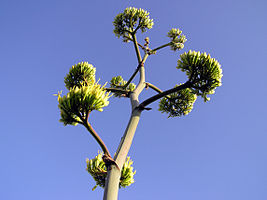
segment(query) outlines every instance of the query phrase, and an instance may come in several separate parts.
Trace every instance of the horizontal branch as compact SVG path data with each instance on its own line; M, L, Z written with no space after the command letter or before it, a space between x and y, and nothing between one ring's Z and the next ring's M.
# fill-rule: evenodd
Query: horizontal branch
M106 91L115 93L119 93L126 96L127 97L129 97L129 93L130 91L119 88L104 88Z
M154 85L148 82L146 82L146 87L148 87L159 93L162 93L163 91Z
M151 50L152 52L155 51L156 51L165 47L169 46L171 43L172 42L165 44L156 48Z
M161 93L155 95L149 98L144 101L139 105L139 109L143 110L146 106L156 101L161 98L166 96L172 93L177 92L183 89L189 88L191 87L191 83L189 81L185 83L171 89L165 91Z

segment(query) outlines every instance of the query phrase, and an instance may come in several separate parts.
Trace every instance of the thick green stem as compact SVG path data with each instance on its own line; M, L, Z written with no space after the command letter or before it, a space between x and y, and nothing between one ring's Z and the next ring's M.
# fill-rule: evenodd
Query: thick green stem
M133 140L136 129L140 119L141 111L136 107L138 104L138 99L136 93L131 93L130 98L131 98L132 106L135 107L132 112L128 125L122 138L119 146L117 150L116 155L114 159L120 169L122 169L122 167L125 161L130 148ZM115 166L111 166L111 170L108 173L105 187L104 196L103 200L117 200L119 187L119 184L121 173Z
M135 90L131 93L130 94L130 98L132 107L132 111L130 119L128 125L122 138L119 146L116 152L114 159L119 168L118 170L115 166L111 166L111 170L108 171L107 179L105 185L104 197L103 200L117 200L118 196L119 184L121 173L119 169L122 169L122 167L125 161L133 140L136 129L139 122L140 117L142 110L138 108L139 102L138 97L142 90L144 89L145 85L145 71L143 63L145 62L149 54L145 54L144 58L139 62L143 64L141 65L139 70L140 74L140 79L138 84Z
M119 168L120 169L116 168L113 164L108 172L108 173L105 185L104 197L103 200L117 200L118 196L119 184L121 174L120 170L125 162L126 158L131 146L137 126L138 125L142 109L139 109L139 102L138 97L140 93L141 93L145 86L145 73L144 64L148 56L147 52L142 59L140 53L135 35L133 34L134 45L138 59L139 65L139 69L138 70L140 74L140 79L138 84L135 90L129 95L130 97L132 107L132 111L130 119L128 125L122 138L119 146L116 152L114 159Z

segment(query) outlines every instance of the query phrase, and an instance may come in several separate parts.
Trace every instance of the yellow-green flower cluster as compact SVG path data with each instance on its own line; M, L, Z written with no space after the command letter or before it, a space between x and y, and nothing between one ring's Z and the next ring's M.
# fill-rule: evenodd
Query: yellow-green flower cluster
M89 159L86 160L87 164L87 168L86 169L96 182L96 186L92 189L94 189L98 186L102 187L103 189L105 186L105 182L107 174L107 169L105 164L102 158L103 154L104 153L99 152L97 156L93 159L89 160ZM133 161L129 159L131 158L129 157L127 157L126 161L123 166L121 172L121 176L120 180L119 187L125 187L130 186L133 182L134 184L134 178L133 178L136 171L133 171L133 166L132 168Z
M120 183L120 187L124 187L124 188L131 185L133 182L134 184L134 178L133 178L136 172L137 171L133 171L133 166L132 168L133 161L129 158L131 157L127 157L126 161L123 166L121 173Z
M66 86L69 91L66 95L62 97L58 93L58 100L59 104L58 106L61 112L61 117L60 121L64 123L64 125L77 125L77 123L82 123L86 118L91 111L95 110L99 111L103 111L103 107L108 106L109 102L110 93L105 91L104 86L102 86L95 81L95 68L91 65L85 62L72 66L70 70L69 74L67 74L65 78L65 82Z
M115 28L114 27L114 32L117 37L118 37L122 36L127 43L128 39L126 38L131 38L131 34L138 30L139 28L144 33L147 29L151 29L153 26L153 19L150 19L149 14L150 13L142 9L138 9L133 7L130 7L125 9L123 13L118 14L115 18L113 24Z
M167 113L170 115L167 117L175 117L179 116L186 115L192 111L194 102L196 101L197 97L197 95L193 94L191 89L187 88L174 93L171 93L169 96L165 97L162 98L159 104L159 111L161 111L163 113Z
M106 166L102 158L103 154L103 153L98 152L100 153L93 159L89 160L88 158L86 159L87 167L86 169L96 182L96 186L92 189L94 190L97 186L99 186L103 188L105 187L105 182L107 174L107 171Z
M171 43L170 44L171 50L176 51L176 50L180 50L184 48L184 44L187 40L185 36L186 35L181 35L182 33L182 31L178 29L174 28L169 31L167 36L171 39Z
M124 86L127 82L128 81L123 80L122 76L115 76L117 77L113 77L110 82L110 87L113 88L121 88L126 90L127 91L133 91L135 89L136 85L134 83L130 83L125 89ZM118 93L114 93L115 98L116 97L120 97L121 95Z
M180 59L178 61L177 69L180 69L186 73L192 85L192 90L195 94L204 98L204 101L208 101L210 99L206 96L214 93L216 88L221 85L222 71L221 66L218 62L218 61L211 57L209 54L192 51L190 49L190 51L180 55Z
M66 76L64 81L65 83L66 88L69 90L72 88L77 87L83 87L81 86L85 84L88 85L95 83L95 74L96 70L92 65L87 62L81 62L71 67L68 74Z
M60 121L64 123L64 125L70 124L71 125L76 125L84 119L88 112L90 112L93 110L103 111L103 107L107 106L110 102L108 100L110 96L108 91L107 93L100 84L94 83L95 84L79 87L71 88L68 94L66 95L58 98L60 111L61 111L61 117Z

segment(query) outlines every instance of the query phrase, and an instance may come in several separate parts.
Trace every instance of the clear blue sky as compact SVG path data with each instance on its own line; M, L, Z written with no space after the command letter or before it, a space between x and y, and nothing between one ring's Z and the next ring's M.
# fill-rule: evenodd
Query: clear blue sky
M205 103L199 97L192 112L186 117L168 119L166 115L157 111L157 102L152 105L153 110L143 113L130 153L137 173L135 177L136 183L128 188L119 190L119 199L136 200L154 199L211 200L267 200L267 131L266 110L267 96L266 81L267 67L266 63L267 51L267 2L263 0L178 0L157 0L137 1L121 0L107 1L73 0L45 1L23 0L0 0L0 61L1 65L0 136L0 200L51 200L102 199L103 191L100 187L93 192L94 181L86 171L85 159L94 157L100 148L83 127L64 127L59 121L59 111L57 107L57 98L51 95L64 88L64 76L72 65L81 61L87 61L97 68L97 76L102 84L116 75L121 75L127 79L135 69L137 62L132 45L124 43L113 34L113 18L129 6L146 9L150 12L155 24L153 29L143 36L149 36L152 48L168 42L167 33L171 28L180 28L188 39L182 52L173 52L168 48L149 58L146 66L147 80L158 85L161 89L167 89L186 80L184 74L175 68L180 53L190 49L208 52L221 63L223 70L223 84L211 98L211 102ZM92 114L90 121L114 154L128 121L130 113L129 100L110 98L110 105L102 113L96 112ZM146 91L141 100L155 93Z

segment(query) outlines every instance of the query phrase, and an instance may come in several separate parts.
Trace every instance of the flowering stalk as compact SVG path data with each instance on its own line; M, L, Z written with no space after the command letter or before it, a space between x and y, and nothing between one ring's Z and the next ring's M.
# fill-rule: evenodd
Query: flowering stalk
M164 91L158 88L153 84L146 82L145 71L145 63L150 54L156 54L156 51L164 48L170 46L171 50L175 51L183 49L186 38L179 29L174 28L169 31L167 36L171 40L165 44L153 49L149 48L150 40L146 37L144 45L138 43L136 35L138 31L143 33L152 28L154 24L147 11L131 7L125 9L123 13L118 14L113 23L115 36L123 38L123 42L133 42L134 47L138 62L138 66L127 82L120 76L113 77L110 82L110 87L106 88L95 81L95 68L90 64L86 62L79 63L71 68L64 80L66 87L69 91L66 95L61 97L61 93L57 94L61 118L60 121L65 125L74 125L81 124L88 130L100 146L103 152L99 154L91 160L87 159L87 170L92 176L96 182L96 186L100 186L104 188L104 200L117 200L119 188L131 185L134 181L133 177L135 173L132 166L132 162L127 156L129 151L143 110L151 110L147 106L159 99L159 111L166 113L171 117L179 117L187 114L192 111L194 103L198 96L203 98L205 102L210 99L206 96L214 93L215 89L221 85L222 72L220 64L213 58L209 54L197 52L190 50L180 55L176 68L186 73L188 80L184 83L175 85L174 87ZM116 152L114 158L112 158L107 147L102 139L96 132L88 121L89 115L92 111L96 110L102 112L104 107L109 104L110 92L115 97L127 97L130 99L132 110L128 124ZM146 86L152 89L158 93L139 103L139 96ZM139 81L136 87L132 81L139 72ZM139 47L141 47L144 52L142 57Z

